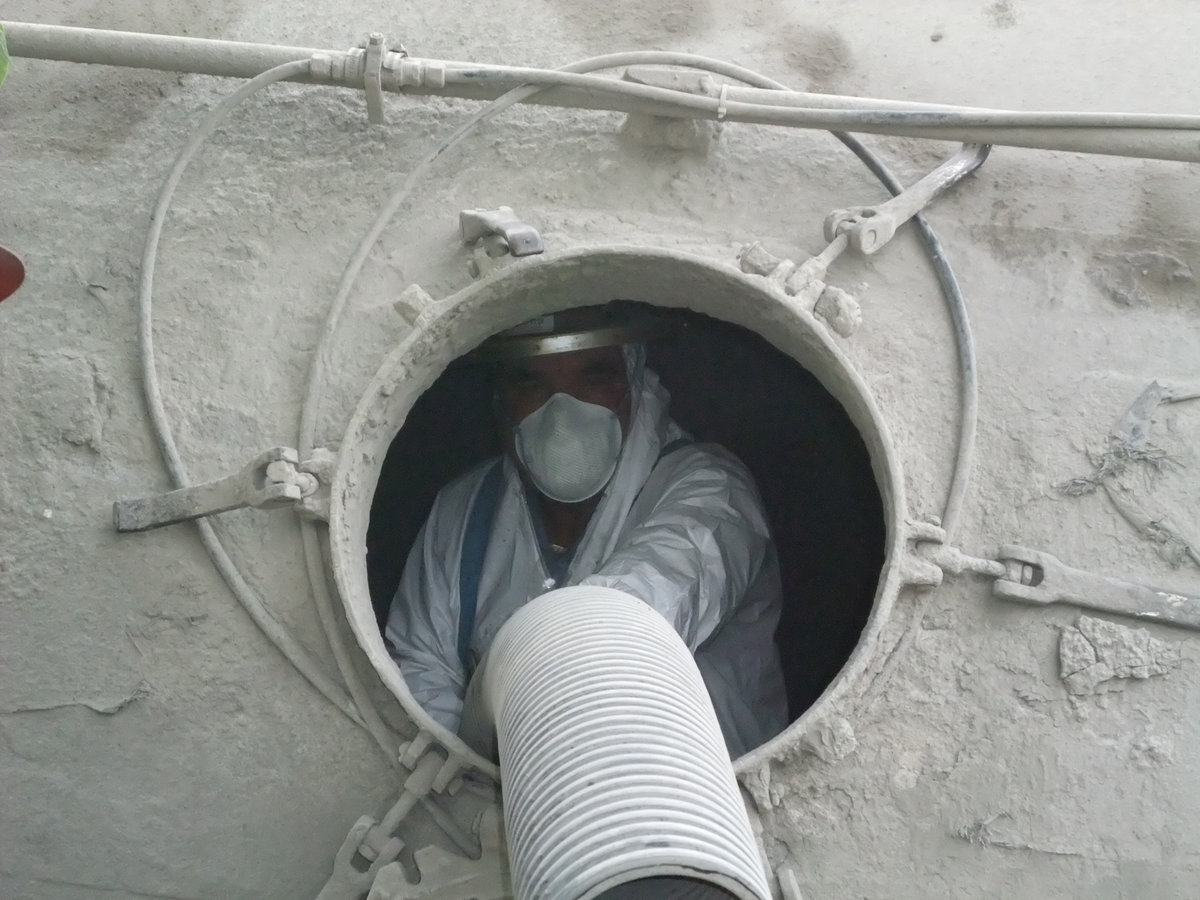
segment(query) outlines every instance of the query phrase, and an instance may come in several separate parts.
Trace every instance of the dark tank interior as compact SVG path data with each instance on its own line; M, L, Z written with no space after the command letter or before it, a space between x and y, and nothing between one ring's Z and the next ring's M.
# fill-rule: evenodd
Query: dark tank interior
M885 525L881 500L862 438L837 401L802 366L748 330L698 314L684 314L686 328L648 344L648 363L672 393L672 417L699 440L719 443L740 457L756 478L774 532L784 589L784 610L776 638L781 651L793 721L814 702L846 662L868 619L884 560ZM377 619L382 623L398 583L407 553L441 486L476 463L499 452L487 373L480 366L451 366L417 401L388 453L373 502L368 537L368 574Z

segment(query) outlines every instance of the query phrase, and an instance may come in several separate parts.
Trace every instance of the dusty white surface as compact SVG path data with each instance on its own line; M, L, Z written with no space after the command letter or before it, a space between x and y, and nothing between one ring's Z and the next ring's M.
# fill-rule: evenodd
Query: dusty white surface
M147 424L137 364L135 285L145 225L161 178L198 117L233 85L211 79L16 60L0 93L0 240L25 258L28 282L0 308L0 895L25 898L313 896L327 876L333 853L355 818L390 805L395 778L370 739L316 694L259 634L211 567L190 526L120 537L110 529L110 502L169 487ZM1060 676L1060 646L1079 611L1000 605L982 581L961 577L924 599L877 689L757 781L770 862L791 864L806 897L1189 897L1200 879L1195 809L1200 808L1199 639L1188 633L1146 624L1150 637L1179 649L1154 677L1108 679L1097 693L1072 694ZM1053 485L1091 470L1088 454L1151 379L1199 377L1200 177L1187 165L1003 150L932 214L967 294L978 344L982 389L977 465L958 545L984 555L1005 541L1046 549L1076 567L1200 594L1200 573L1186 562L1174 570L1098 493L1068 500ZM381 29L424 56L552 66L613 49L670 47L733 59L800 88L982 106L1194 112L1198 10L1185 0L1158 4L1153 15L1121 2L736 3L510 2L455 4L224 2L210 3L8 1L3 18L339 48ZM474 106L391 98L388 127L368 128L360 96L284 85L245 105L186 176L164 235L156 291L156 338L167 406L193 479L222 476L267 446L295 443L304 376L342 266L386 191ZM318 438L336 440L372 371L407 327L389 301L414 280L439 297L468 283L455 233L459 208L511 204L556 247L629 240L730 259L750 239L793 259L817 251L825 212L882 196L861 167L827 135L728 127L707 158L639 147L618 138L619 115L515 109L443 161L388 230L351 302ZM863 300L865 324L845 346L875 391L898 445L913 514L939 513L952 461L957 379L947 315L914 239L906 234L869 262L838 264L829 278ZM221 520L235 559L278 617L333 671L313 606L290 513L238 512ZM1178 464L1138 483L1146 508L1198 534L1200 402L1161 408L1152 435ZM874 143L907 181L935 164L948 148L902 140Z

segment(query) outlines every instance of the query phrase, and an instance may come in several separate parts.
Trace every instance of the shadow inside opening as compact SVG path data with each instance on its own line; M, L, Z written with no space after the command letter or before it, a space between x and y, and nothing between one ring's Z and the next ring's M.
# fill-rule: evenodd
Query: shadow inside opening
M596 900L731 900L735 895L720 887L697 879L664 876L639 879L616 886L596 896Z
M774 533L784 590L784 607L776 638L781 651L792 722L812 705L845 664L858 641L872 609L885 555L885 522L881 498L863 439L841 406L809 371L749 330L691 312L684 333L648 346L648 363L671 392L671 416L700 441L719 443L739 457L755 476ZM462 472L501 451L493 421L490 382L480 366L453 366L418 399L388 452L373 500L367 538L369 583L377 620L382 625L411 546L440 488Z

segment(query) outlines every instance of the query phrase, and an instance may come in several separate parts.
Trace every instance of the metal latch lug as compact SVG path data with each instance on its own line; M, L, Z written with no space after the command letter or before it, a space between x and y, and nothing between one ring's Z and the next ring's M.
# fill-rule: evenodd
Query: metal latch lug
M502 206L495 209L469 209L460 212L460 232L463 243L469 246L483 240L488 256L495 257L508 254L516 258L544 253L544 245L541 235L536 229L520 220L510 207Z

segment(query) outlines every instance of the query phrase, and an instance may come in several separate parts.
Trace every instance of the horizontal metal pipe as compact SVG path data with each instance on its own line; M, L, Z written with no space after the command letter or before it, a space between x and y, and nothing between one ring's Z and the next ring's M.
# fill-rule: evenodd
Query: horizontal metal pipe
M10 56L80 63L151 69L228 77L251 78L284 63L328 52L319 49L163 35L15 22L3 22Z
M642 66L628 82L549 70L411 58L387 51L382 89L394 92L488 101L529 82L546 86L522 102L684 118L722 119L732 122L818 128L967 143L982 143L1047 150L1200 162L1200 135L1192 116L1165 116L1019 113L939 105L716 85L709 76L690 74L668 89L669 74L648 78ZM308 58L320 61L314 74L294 76L293 81L363 88L363 51L293 47L13 22L4 24L11 56L154 69L249 79L283 62ZM423 73L413 83L402 71Z
M965 143L987 143L1026 148L1196 162L1200 151L1200 136L1193 132L1165 129L1089 129L1042 126L1037 128L1005 128L999 140L994 130L964 128L922 129L919 137ZM727 85L724 96L730 101L833 110L888 110L914 112L971 113L1002 112L965 106L794 91L778 91L739 85ZM639 83L661 86L673 85L676 89L700 93L716 93L711 76L701 72L667 71L653 67L630 67L626 76Z

